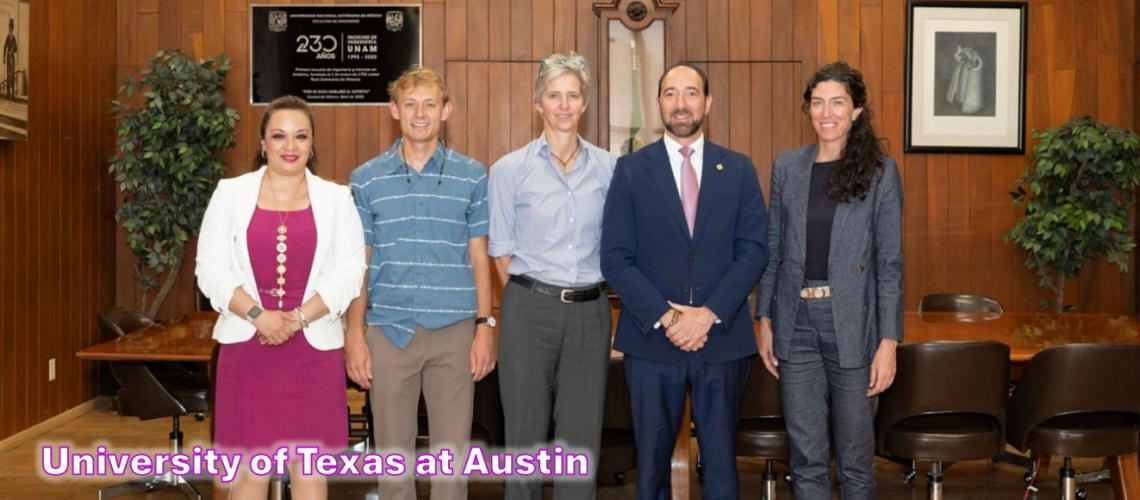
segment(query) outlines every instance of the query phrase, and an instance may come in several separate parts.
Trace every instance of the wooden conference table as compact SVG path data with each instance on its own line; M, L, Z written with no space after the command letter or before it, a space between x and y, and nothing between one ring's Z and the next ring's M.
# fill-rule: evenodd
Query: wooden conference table
M1007 313L1003 314L977 313L928 313L906 312L904 319L904 333L906 342L957 340L995 340L1009 345L1011 362L1024 365L1037 352L1048 347L1069 343L1140 343L1140 321L1133 317L1119 315L1068 313L1061 315L1049 313ZM212 327L217 315L212 312L196 312L168 325L157 325L78 351L77 356L82 359L116 361L192 361L209 362L215 344L211 337ZM692 469L690 461L689 414L687 409L673 457L672 478L674 499L689 499L692 487ZM1118 497L1140 500L1140 484L1117 485ZM618 314L615 310L615 326Z

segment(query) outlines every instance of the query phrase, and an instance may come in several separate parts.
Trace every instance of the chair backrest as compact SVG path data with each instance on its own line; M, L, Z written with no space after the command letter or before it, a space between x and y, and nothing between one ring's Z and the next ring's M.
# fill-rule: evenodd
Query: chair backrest
M143 362L119 361L109 363L112 373L121 386L118 393L120 413L125 416L136 416L142 420L179 415L184 415L188 413L187 408L161 384L150 369Z
M1004 309L996 299L985 295L977 294L936 293L923 296L918 303L918 312L948 312L971 313L1003 313Z
M605 389L603 420L603 429L633 431L633 421L629 390L624 373L624 363L622 359L610 358Z
M105 339L117 338L154 324L156 323L153 319L141 312L117 308L112 308L98 314L101 329Z
M897 352L897 372L892 386L880 396L875 423L877 448L880 454L885 454L884 446L886 431L902 420L916 416L940 414L977 414L992 417L1000 429L1004 430L1009 378L1009 346L995 341L965 341L961 342L930 342L899 345Z
M1066 344L1042 350L1031 359L1009 403L1009 442L1023 451L1027 448L1030 434L1038 425L1051 418L1067 414L1109 412L1130 413L1140 418L1140 345L1088 344Z
M741 404L740 418L756 418L783 417L778 380L768 372L759 356L754 356L750 361L749 374Z

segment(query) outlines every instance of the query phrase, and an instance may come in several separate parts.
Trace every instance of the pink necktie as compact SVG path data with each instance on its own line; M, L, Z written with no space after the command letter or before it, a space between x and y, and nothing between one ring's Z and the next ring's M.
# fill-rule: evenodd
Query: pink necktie
M683 157L681 168L681 185L683 210L687 221L690 236L693 235L699 190L698 180L695 169L690 161L690 157L694 150L687 146L683 146L679 149Z

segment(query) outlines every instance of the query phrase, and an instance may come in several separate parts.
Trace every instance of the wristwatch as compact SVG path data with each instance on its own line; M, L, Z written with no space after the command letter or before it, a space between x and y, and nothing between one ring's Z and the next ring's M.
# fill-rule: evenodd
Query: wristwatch
M246 314L246 319L252 323L263 311L259 306L255 304L256 305L252 306Z
M486 316L484 317L475 317L475 325L486 323L488 327L494 328L498 325L495 317L491 316Z

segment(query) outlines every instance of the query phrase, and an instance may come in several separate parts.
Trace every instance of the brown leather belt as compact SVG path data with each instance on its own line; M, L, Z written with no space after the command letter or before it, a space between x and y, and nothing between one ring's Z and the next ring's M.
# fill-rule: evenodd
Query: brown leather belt
M800 290L800 298L811 300L812 299L820 299L830 297L831 294L830 287L825 285L826 286L810 287L805 287Z
M510 275L510 281L522 286L537 293L557 298L564 303L571 303L592 301L598 299L602 294L602 285L598 284L585 288L565 288L541 282L522 275Z

